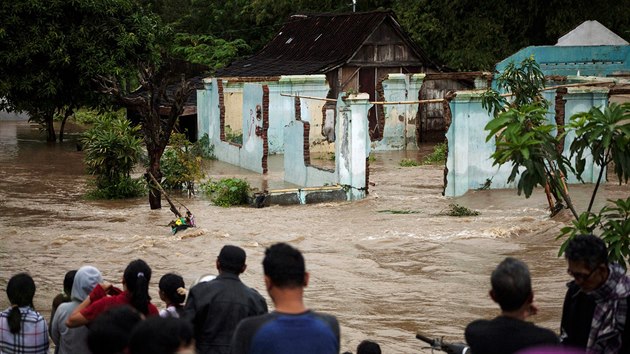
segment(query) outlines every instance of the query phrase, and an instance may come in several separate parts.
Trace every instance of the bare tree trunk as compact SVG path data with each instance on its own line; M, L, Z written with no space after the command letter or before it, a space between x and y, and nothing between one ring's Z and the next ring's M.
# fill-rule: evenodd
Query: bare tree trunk
M74 113L72 108L68 108L65 112L64 114L64 118L62 120L60 128L59 137L59 141L60 143L63 142L64 138L64 134L65 126L67 119Z
M44 117L46 126L47 142L56 142L56 133L54 128L53 119L54 115L51 111L50 113L46 112Z
M157 209L161 209L161 192L160 190L151 179L148 173L145 177L149 186L149 202L151 210ZM157 181L161 181L162 175L160 168L160 162L161 154L153 149L148 151L150 162L147 172L154 176Z

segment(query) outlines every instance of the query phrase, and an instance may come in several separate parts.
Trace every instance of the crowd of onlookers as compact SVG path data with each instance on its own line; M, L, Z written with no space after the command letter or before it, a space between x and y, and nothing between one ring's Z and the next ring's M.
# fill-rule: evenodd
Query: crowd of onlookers
M51 339L56 353L128 354L221 353L325 354L340 353L340 325L334 316L308 309L303 302L303 291L310 281L303 256L299 250L285 243L277 243L266 249L263 261L264 283L275 310L269 313L265 298L256 290L245 285L239 277L247 268L245 250L228 244L222 248L216 260L217 276L198 280L188 290L181 275L170 273L163 275L159 281L159 296L166 306L161 311L150 301L149 288L152 272L148 264L140 259L130 262L124 271L121 289L104 281L101 273L97 268L87 265L67 273L64 279L64 292L54 299L49 325L33 307L36 284L28 273L19 273L9 279L6 292L12 306L0 313L0 353L48 353ZM464 331L469 353L479 354L548 353L574 353L605 354L630 353L630 331L625 321L630 320L630 279L620 265L608 262L608 251L602 239L592 235L578 235L570 241L565 251L569 274L574 279L569 283L563 307L560 336L551 331L528 322L526 318L537 313L529 270L526 264L510 256L500 263L492 273L490 296L500 306L501 314L492 320L477 320L470 323ZM381 349L376 342L365 340L357 348L357 354L381 354Z

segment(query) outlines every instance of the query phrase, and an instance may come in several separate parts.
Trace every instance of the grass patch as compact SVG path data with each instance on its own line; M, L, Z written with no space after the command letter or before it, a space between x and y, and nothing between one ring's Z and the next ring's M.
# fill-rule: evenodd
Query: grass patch
M410 167L419 166L418 162L414 160L406 158L404 159L402 159L399 164L402 167Z
M399 214L415 214L419 213L419 211L409 210L392 210L388 209L386 210L380 210L376 212L382 213Z
M432 153L425 157L424 161L423 159L423 164L440 164L445 162L446 161L447 149L447 145L444 141L444 143L440 143L435 145Z
M458 204L450 204L448 209L439 214L444 215L457 217L476 216L480 215L480 212L468 208L460 205Z

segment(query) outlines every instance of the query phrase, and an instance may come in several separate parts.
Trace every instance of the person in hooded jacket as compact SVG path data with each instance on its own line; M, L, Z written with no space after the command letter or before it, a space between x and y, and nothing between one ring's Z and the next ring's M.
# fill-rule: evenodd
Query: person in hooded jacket
M66 321L75 308L87 298L96 285L103 281L101 273L97 268L88 265L80 268L76 273L72 287L71 294L71 302L63 303L58 307L51 322L51 337L56 346L56 353L62 354L83 353L87 354L91 353L87 345L88 327L84 326L69 329L66 325Z

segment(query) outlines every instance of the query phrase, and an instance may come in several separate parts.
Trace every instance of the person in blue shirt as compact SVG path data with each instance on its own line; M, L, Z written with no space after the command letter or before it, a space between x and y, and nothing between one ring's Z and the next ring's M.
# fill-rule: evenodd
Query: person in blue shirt
M265 256L263 261L264 277L266 288L275 306L275 312L242 320L237 327L231 341L231 354L292 354L296 353L307 354L338 354L340 347L340 329L338 321L334 316L313 311L306 307L303 300L303 292L309 281L309 274L305 269L305 262L303 256L299 250L285 243L277 243L266 249Z

